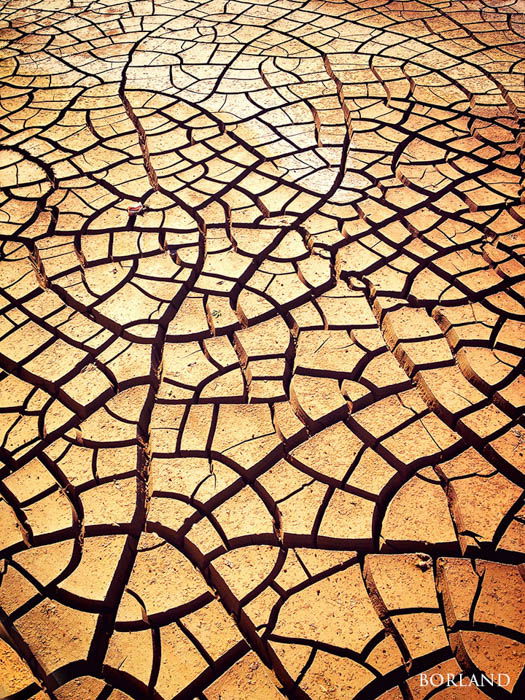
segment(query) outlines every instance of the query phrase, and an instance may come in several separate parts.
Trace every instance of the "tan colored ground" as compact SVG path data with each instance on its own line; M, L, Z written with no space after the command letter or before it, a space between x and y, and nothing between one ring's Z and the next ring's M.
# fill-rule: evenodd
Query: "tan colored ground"
M0 266L0 695L18 700L222 699L409 700L525 697L524 481L523 381L525 206L520 203L520 117L525 109L525 5L523 0L408 1L188 0L14 0L1 3ZM508 674L507 687L422 687L420 674Z

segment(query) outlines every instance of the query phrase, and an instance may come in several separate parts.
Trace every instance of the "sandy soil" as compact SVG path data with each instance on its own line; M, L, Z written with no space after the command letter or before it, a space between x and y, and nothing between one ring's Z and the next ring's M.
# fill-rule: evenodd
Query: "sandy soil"
M523 380L525 208L522 201L525 6L522 0L407 1L225 0L9 0L0 3L0 370L0 696L16 700L245 699L398 700L525 697L524 482ZM435 678L505 673L505 688L422 686L420 673Z

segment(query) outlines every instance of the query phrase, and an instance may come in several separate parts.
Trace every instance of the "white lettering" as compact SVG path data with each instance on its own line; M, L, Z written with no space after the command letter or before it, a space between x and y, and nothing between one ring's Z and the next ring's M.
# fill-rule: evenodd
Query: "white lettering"
M430 676L430 685L433 687L438 687L443 684L443 680L444 680L443 676L440 674L434 674Z
M510 677L509 675L504 673L500 673L499 675L498 673L498 685L502 687L507 687L510 683ZM503 676L506 680L506 682L502 682L502 681Z
M424 685L429 685L437 687L445 682L447 687L457 686L462 687L483 687L488 685L492 686L497 685L501 687L505 687L510 685L510 676L505 673L500 673L496 675L492 673L488 675L481 673L478 679L474 673L472 676L466 676L462 673L457 675L450 673L445 676L438 674L434 674L428 679L426 674L420 674L425 676L425 681Z

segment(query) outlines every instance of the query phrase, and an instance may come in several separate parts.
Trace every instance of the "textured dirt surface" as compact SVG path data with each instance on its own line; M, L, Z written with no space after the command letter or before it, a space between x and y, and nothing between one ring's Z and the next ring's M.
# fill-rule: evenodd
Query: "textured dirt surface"
M0 179L2 184L0 293L0 696L59 700L306 698L417 700L431 695L444 699L525 697L524 663L525 430L520 422L523 394L525 206L520 203L521 116L525 107L525 4L508 0L432 2L249 0L132 0L15 0L1 3ZM506 673L506 688L430 688L419 685L419 674Z

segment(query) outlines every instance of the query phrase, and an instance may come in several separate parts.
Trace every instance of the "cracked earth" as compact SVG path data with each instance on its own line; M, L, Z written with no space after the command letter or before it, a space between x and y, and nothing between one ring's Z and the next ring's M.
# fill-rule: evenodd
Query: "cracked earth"
M9 0L1 4L0 262L0 695L18 700L249 699L307 698L417 700L433 695L445 700L520 697L525 693L524 482L523 267L525 206L520 201L523 146L525 4L520 0L385 1L249 0L132 0ZM508 674L507 687L421 688L420 674Z

